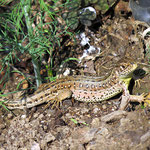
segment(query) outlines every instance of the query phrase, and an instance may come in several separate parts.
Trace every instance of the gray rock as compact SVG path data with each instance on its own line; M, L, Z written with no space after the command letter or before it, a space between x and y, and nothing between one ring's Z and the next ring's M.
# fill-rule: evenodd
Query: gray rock
M129 5L132 11L133 17L136 19L134 20L142 21L146 23L150 24L150 1L148 0L139 0L139 4L134 0L130 0L129 3Z
M150 138L150 130L147 132L142 136L141 136L140 140L141 138L141 142L145 142L146 140Z

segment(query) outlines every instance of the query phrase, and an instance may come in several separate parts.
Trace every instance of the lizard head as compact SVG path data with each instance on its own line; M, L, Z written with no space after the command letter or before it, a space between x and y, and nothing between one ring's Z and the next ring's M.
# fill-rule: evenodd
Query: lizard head
M137 69L138 65L135 63L121 63L117 71L118 71L118 75L120 79L123 79L132 78L133 72Z
M117 74L119 77L120 81L123 81L127 87L128 87L133 76L133 72L137 69L138 65L135 63L121 63L118 69L117 70Z

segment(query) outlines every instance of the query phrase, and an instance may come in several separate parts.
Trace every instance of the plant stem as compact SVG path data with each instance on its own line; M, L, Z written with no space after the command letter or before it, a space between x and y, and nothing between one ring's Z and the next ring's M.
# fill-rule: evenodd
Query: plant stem
M24 10L25 19L28 31L29 37L29 41L31 41L33 36L33 30L30 19L30 12L31 4L31 0L28 0L26 1L23 0L21 1L24 7L23 6ZM36 80L36 84L38 88L40 84L42 84L41 76L40 74L40 70L37 57L36 58L36 54L30 53L32 58L32 62L34 69L35 76ZM30 48L33 49L35 48L34 43L32 43Z

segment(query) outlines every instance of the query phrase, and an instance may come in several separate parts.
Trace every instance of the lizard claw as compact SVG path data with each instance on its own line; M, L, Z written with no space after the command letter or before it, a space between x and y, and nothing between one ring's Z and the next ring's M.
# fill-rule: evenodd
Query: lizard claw
M55 106L58 110L59 108L59 103L62 101L60 101L56 98L53 100L51 100L45 105L44 110L45 110L52 104L51 108L54 109Z
M139 86L140 89L141 85L140 82L146 83L144 82L147 82L142 80L142 79L139 79L135 80L135 87Z
M144 102L143 100L144 104L144 108L145 107L149 106L150 108L150 94L149 92L146 96L145 98L144 96Z
M145 101L147 94L148 93L143 93L140 95L130 95L130 101L133 102L137 102L141 103Z

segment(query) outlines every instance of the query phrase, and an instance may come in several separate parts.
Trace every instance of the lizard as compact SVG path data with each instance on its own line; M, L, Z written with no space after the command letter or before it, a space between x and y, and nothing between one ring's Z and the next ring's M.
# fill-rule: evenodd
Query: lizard
M37 91L30 96L27 97L20 100L11 101L9 100L5 102L4 103L8 109L20 109L31 108L38 105L45 103L51 103L55 106L58 106L60 102L68 98L69 98L73 97L75 100L83 102L99 102L110 99L111 98L122 92L124 93L125 97L128 97L126 101L132 100L135 101L142 102L145 96L141 95L130 95L128 89L128 87L132 78L133 74L133 72L137 69L138 65L135 63L121 63L119 66L113 69L109 77L108 77L104 80L101 79L101 77L84 76L80 75L63 77L49 83L46 83L41 86ZM123 106L120 106L123 110L126 104L123 104Z

